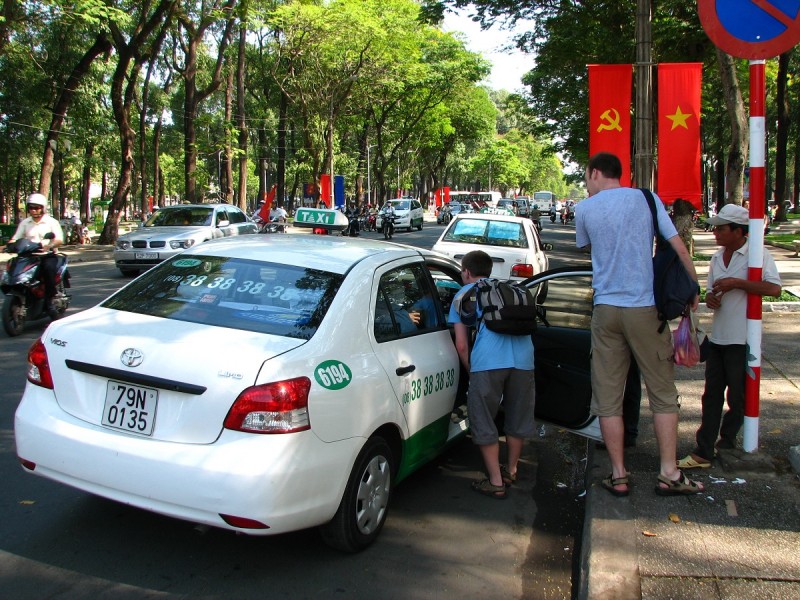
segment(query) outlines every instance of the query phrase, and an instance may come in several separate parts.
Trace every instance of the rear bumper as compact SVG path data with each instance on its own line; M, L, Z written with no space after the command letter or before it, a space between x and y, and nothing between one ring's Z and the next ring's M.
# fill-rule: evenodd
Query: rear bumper
M117 432L76 419L59 408L50 391L29 385L15 415L15 434L18 457L36 464L34 473L90 493L175 518L258 535L276 534L315 526L329 521L337 509L354 460L364 440L356 438L335 443L323 443L311 431L282 435L258 435L224 430L213 444L192 444L164 442ZM267 525L269 529L239 529L226 524L220 513L251 519Z

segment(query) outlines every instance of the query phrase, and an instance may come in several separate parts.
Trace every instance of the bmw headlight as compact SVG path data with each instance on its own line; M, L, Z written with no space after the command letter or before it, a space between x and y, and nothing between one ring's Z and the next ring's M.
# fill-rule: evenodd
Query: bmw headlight
M116 248L120 250L127 250L131 248L131 242L127 240L117 240L116 244Z
M172 249L187 249L195 244L195 239L188 239L186 240L172 240L168 243Z

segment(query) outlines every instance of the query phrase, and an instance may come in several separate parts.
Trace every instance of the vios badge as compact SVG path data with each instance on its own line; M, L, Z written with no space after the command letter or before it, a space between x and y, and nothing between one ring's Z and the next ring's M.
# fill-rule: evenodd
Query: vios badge
M123 364L128 367L136 367L142 364L144 357L143 353L137 349L133 348L127 348L121 353L120 359Z

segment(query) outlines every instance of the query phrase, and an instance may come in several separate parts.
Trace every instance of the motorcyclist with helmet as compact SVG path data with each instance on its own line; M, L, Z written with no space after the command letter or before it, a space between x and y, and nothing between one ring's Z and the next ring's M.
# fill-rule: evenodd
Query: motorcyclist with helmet
M56 293L56 286L57 258L53 250L64 243L64 236L62 228L58 220L46 214L47 200L45 196L39 193L32 193L27 200L27 211L30 215L19 223L16 231L8 243L6 247L21 239L26 239L33 243L37 243L41 245L42 250L48 251L47 255L43 256L40 263L40 271L43 283L44 282L48 316L55 319L57 312L52 303L52 299Z

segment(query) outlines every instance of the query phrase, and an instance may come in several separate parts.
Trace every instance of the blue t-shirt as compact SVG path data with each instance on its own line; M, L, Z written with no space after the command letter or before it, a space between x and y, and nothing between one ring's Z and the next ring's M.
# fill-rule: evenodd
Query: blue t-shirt
M576 243L579 248L591 244L591 256L593 273L594 305L603 304L621 307L645 307L654 305L652 263L654 236L651 211L644 195L639 189L621 187L602 191L578 203L575 210ZM659 228L663 237L668 240L677 235L677 231L658 196L654 195Z
M522 370L534 370L534 349L531 336L522 335L521 336L500 334L487 329L482 321L479 321L475 343L470 355L470 371L475 372L506 368L514 368ZM451 305L447 321L452 324L463 322L458 310L461 298L474 284L468 284L457 293Z

